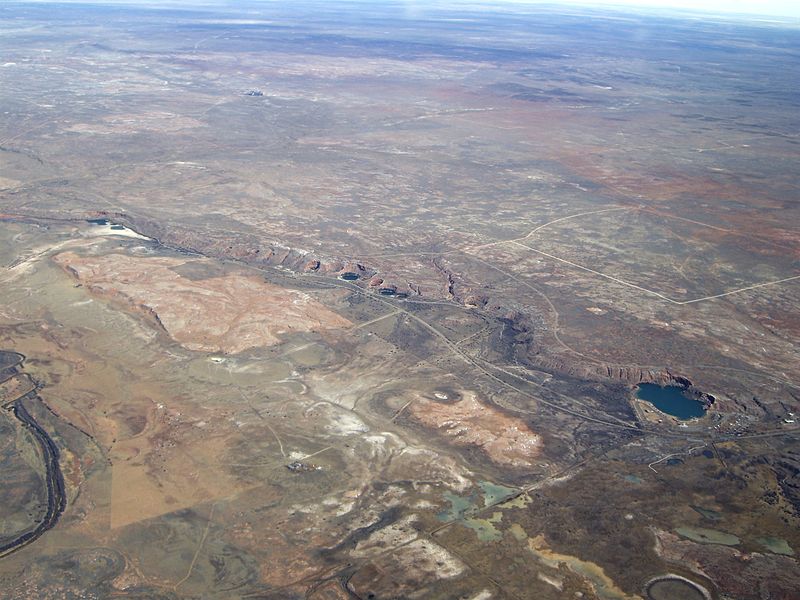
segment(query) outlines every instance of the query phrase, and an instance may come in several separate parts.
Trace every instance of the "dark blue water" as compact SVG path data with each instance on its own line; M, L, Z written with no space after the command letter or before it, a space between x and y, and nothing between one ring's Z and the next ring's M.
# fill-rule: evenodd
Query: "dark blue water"
M702 417L705 413L705 407L703 403L687 396L681 388L673 386L664 387L649 383L644 383L637 386L637 397L650 403L662 412L676 417L681 420L687 420L697 417Z

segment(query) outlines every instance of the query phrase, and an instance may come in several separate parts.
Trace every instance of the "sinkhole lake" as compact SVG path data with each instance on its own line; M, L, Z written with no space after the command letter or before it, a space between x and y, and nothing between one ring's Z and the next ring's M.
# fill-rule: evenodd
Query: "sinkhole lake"
M650 383L642 383L637 388L637 398L647 401L661 411L682 420L687 420L698 417L702 417L705 413L705 407L703 403L686 395L683 389L675 386L661 386Z

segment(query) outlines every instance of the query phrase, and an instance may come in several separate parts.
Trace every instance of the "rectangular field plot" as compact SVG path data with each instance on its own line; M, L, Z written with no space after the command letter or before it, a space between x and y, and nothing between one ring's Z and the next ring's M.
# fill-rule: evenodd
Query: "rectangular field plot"
M733 231L680 219L680 215L666 216L643 209L633 209L600 213L562 220L534 231L529 237L513 242L521 250L523 245L531 252L604 279L616 282L675 303L690 303L739 291L800 278L793 250L777 242L744 235Z

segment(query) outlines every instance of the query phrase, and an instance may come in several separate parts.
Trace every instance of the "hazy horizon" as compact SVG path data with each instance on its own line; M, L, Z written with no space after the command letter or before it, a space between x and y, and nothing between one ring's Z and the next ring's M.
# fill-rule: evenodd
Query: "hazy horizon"
M642 0L559 0L558 4L628 8L644 8L669 9L687 11L717 13L721 15L738 15L771 16L794 18L800 18L800 3L782 0ZM524 2L529 0L512 0Z
M800 19L800 4L789 0L590 0L459 0L454 2L444 1L423 2L419 0L399 0L397 4L405 4L417 11L435 5L501 5L505 4L517 6L528 5L534 6L559 5L574 7L592 7L625 10L635 9L656 10L670 10L718 14L722 16L754 16L781 17L791 19ZM235 8L238 3L234 0L17 0L21 3L50 3L134 5L160 7L192 6L197 7L210 7L223 6ZM276 0L251 0L248 4L255 3L274 4Z

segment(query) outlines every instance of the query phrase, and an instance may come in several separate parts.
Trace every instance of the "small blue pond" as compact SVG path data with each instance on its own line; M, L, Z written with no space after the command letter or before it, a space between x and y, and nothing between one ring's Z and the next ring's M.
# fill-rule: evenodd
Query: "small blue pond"
M663 387L652 383L643 383L637 387L637 397L650 403L661 411L682 420L688 420L693 418L702 417L705 413L705 407L703 403L686 395L683 389L675 386L667 386Z

